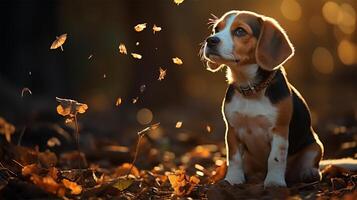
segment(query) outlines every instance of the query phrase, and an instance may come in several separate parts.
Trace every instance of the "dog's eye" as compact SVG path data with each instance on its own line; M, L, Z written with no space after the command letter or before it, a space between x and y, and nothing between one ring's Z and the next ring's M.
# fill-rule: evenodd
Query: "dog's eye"
M238 28L234 31L234 35L235 35L239 37L245 36L247 33L243 28L240 27Z

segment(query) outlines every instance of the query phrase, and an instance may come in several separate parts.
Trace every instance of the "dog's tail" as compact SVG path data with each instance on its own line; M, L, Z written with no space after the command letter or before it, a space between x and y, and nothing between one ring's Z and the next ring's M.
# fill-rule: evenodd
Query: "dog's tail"
M341 158L343 159L338 159L324 160L320 161L319 167L320 169L321 170L330 165L332 165L344 168L351 171L357 171L357 159L349 158Z

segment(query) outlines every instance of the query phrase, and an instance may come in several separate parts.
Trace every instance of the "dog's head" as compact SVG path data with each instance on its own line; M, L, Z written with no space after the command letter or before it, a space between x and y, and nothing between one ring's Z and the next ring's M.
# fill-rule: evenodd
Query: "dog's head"
M221 66L228 65L226 66L237 68L251 64L257 64L264 69L270 71L276 69L290 58L294 53L294 49L284 30L281 27L274 19L246 11L229 11L220 18L215 20L213 26L212 35L207 38L203 48L203 57L207 62L209 70L214 71L219 70Z

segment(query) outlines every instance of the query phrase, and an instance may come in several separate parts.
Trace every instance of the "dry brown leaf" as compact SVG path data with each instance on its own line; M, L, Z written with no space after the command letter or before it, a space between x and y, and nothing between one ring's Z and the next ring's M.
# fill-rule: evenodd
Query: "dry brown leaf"
M120 106L122 102L122 99L119 97L118 97L115 104L118 108L119 104Z
M206 127L207 132L210 133L212 130L210 126L208 124Z
M181 59L177 57L173 58L172 59L173 63L178 65L182 65L183 63L182 59Z
M47 146L52 147L53 147L57 145L58 146L62 145L61 144L60 140L56 137L51 137L47 142Z
M135 53L131 53L132 57L136 59L142 59L142 55Z
M30 93L28 94L32 95L32 91L28 88L26 87L22 89L21 93L21 97L24 97L25 92Z
M24 176L28 176L32 174L38 174L40 170L38 165L36 164L28 164L30 165L25 165L22 169L22 175Z
M63 34L58 37L56 35L56 40L54 41L53 42L50 48L51 49L57 49L59 46L63 52L63 48L62 46L65 42L67 38L67 34Z
M85 113L88 108L87 104L79 103L77 101L69 99L65 99L56 97L57 102L58 102L61 104L57 106L57 113L65 117L73 118L74 117L78 114L76 113L81 113L81 114Z
M135 104L136 104L139 98L140 97L136 97L132 99L132 103Z
M183 121L178 121L175 126L177 128L181 128L183 123L181 122Z
M164 79L166 75L166 70L165 70L160 67L159 70L159 76L158 80L160 81Z
M76 195L80 194L82 191L82 186L79 185L75 182L70 181L66 179L63 179L62 182L65 187L71 190L71 194Z
M157 32L161 31L162 29L163 28L156 26L154 23L152 30L153 28L153 34L155 34Z
M115 183L114 183L113 187L119 190L120 191L122 191L126 189L132 185L133 181L133 179L129 179L123 178L121 179L120 179Z
M127 54L127 50L125 45L122 43L120 43L119 48L119 52L122 54Z
M143 24L139 24L134 27L134 28L136 32L140 32L144 30L146 28L146 24L148 23L141 23Z
M175 3L178 5L182 3L183 3L184 0L174 0L174 4Z
M15 126L7 122L4 118L0 117L0 134L3 134L8 142L11 142L11 135L14 134L15 130Z
M132 167L132 166L132 164L128 163L123 163L122 165L118 167L115 171L116 176L124 176L128 174L130 169L131 170L130 174L134 175L135 177L139 177L140 175L139 170L134 166ZM133 168L131 169L131 167Z
M188 174L187 176L185 170L177 170L172 174L168 175L168 178L171 185L174 190L174 194L178 196L182 196L189 195L192 191L195 186L200 182L200 179L195 176L193 176L189 177Z

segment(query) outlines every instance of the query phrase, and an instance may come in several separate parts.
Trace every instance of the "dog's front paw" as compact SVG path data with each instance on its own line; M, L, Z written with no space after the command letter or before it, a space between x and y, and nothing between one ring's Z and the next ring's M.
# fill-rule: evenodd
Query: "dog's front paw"
M276 173L268 173L266 177L264 182L264 186L265 188L268 187L284 187L288 186L286 184L285 177Z
M243 171L239 170L235 171L229 170L228 171L226 175L225 180L229 182L231 184L240 184L245 183L245 179Z

